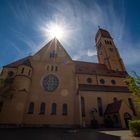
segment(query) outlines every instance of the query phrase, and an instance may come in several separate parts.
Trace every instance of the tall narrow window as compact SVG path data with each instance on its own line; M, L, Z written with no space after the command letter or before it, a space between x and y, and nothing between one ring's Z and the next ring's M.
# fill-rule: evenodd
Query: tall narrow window
M67 115L67 104L63 104L63 113L61 114L66 115Z
M21 72L23 75L24 71L24 68L22 68Z
M29 114L33 114L34 110L34 103L32 101L29 105L28 112Z
M52 72L54 67L52 66L51 66L51 70Z
M3 106L3 102L1 100L0 105L0 113L2 110Z
M55 70L56 71L58 71L58 67L56 65Z
M131 98L128 98L128 100L131 110L132 108L133 114L135 117L137 115L135 109L133 102Z
M40 114L45 114L45 103L41 103L40 110Z
M47 67L47 71L49 71L49 66L50 68L49 64Z
M81 97L81 109L82 117L86 116L85 115L85 102L84 97Z
M30 71L29 69L28 74L30 77L31 70Z
M52 106L52 110L51 115L55 115L56 113L57 107L56 103L53 103Z
M99 96L97 99L98 109L100 117L101 116L103 116L103 109L102 104L102 100Z
M51 59L52 56L52 53L49 54Z

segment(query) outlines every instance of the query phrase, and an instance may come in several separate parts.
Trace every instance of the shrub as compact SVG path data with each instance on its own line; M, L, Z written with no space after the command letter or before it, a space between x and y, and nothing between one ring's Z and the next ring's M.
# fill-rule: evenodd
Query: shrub
M136 136L140 137L140 120L131 120L133 121L129 121L129 128L132 132L134 135L135 136Z

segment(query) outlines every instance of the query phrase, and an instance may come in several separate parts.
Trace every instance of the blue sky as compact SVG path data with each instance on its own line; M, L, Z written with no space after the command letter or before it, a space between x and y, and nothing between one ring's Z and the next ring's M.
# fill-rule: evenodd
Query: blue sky
M64 47L71 56L74 59L93 62L97 62L96 50L95 45L95 35L97 31L99 26L108 30L111 34L123 60L128 71L128 72L135 71L140 74L140 22L140 7L139 9L140 1L138 0L0 0L0 63L0 67L11 62L23 57L33 54L49 41L47 37L42 33L41 28L50 23L51 22L55 22L64 24L69 32L69 36L65 39L60 41Z

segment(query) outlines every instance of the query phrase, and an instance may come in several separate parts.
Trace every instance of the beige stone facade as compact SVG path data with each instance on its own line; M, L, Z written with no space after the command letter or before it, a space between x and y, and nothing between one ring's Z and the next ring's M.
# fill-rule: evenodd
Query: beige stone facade
M1 82L0 87L0 125L9 125L44 126L59 126L68 127L75 126L88 127L88 126L99 127L111 127L106 124L107 121L111 121L112 127L127 127L128 120L139 117L139 115L136 110L134 100L124 81L125 77L128 75L125 69L125 67L117 49L108 31L103 29L99 29L96 35L96 44L99 63L94 63L78 61L74 61L68 54L58 40L55 38L51 41L35 54L4 66L0 78Z

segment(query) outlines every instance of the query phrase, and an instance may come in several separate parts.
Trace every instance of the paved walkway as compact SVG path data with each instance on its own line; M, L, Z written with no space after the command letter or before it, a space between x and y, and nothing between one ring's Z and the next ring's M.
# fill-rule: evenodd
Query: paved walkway
M96 130L90 129L81 129L75 130L61 129L57 129L39 128L5 128L4 129L0 129L0 140L120 140L120 137L118 136L113 136L102 133L97 132Z
M131 132L130 130L115 130L109 131L111 130L107 131L106 130L104 131L98 131L105 134L109 134L115 136L120 136L120 139L123 140L140 140L140 137L134 137Z
M140 140L140 138L136 137L135 138L129 130L110 130L112 129L105 130L95 129L97 130L91 129L77 129L73 130L71 129L47 128L2 128L0 130L0 140Z

